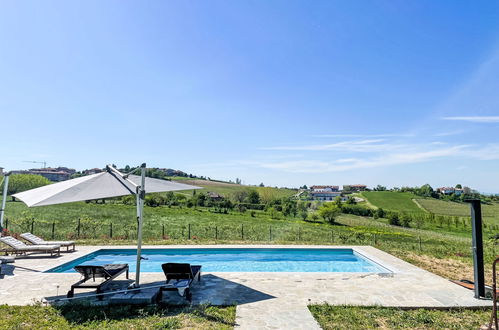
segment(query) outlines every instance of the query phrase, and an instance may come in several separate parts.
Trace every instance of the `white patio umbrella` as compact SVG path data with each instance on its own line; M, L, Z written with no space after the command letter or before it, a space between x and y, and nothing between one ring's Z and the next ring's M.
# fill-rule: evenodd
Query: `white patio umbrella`
M128 195L136 195L137 201L138 239L137 250L137 261L135 287L140 285L140 272L142 233L143 212L145 193L176 191L198 189L203 189L199 187L170 181L145 177L146 165L145 163L141 165L141 176L127 174L123 174L111 166L106 166L106 170L103 172L44 186L12 195L14 197L20 199L29 207L49 205L106 198Z

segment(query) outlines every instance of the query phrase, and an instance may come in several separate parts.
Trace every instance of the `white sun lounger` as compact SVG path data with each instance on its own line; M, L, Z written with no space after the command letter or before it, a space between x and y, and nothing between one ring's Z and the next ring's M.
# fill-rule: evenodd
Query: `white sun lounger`
M33 234L28 232L29 233L24 233L19 236L24 239L30 243L34 245L59 245L62 247L66 247L68 252L71 247L73 252L74 250L75 252L75 242L73 241L46 241L39 237Z
M28 245L14 238L9 236L0 237L0 242L5 244L9 246L9 248L5 248L0 250L6 254L10 253L19 254L25 254L29 252L50 253L52 257L55 253L58 257L60 254L60 245Z

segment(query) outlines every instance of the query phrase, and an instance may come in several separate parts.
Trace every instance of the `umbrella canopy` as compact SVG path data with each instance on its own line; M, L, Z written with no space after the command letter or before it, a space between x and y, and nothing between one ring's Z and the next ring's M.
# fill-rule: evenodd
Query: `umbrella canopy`
M133 182L135 186L130 182L112 171L105 171L105 172L94 174L40 187L12 195L16 198L24 202L28 207L41 206L73 202L107 198L127 195L136 194L136 186L140 186L141 176L129 175L128 179ZM146 193L162 192L201 189L200 187L164 180L145 177L145 184Z
M141 245L142 245L142 227L144 198L146 193L176 191L198 189L203 189L200 187L177 183L165 180L150 178L145 177L146 167L145 163L141 165L141 176L123 174L110 166L106 166L106 171L101 173L86 176L65 181L41 187L15 194L12 196L21 200L29 207L58 204L130 195L137 195L137 221L138 219L136 279L134 284L139 287L140 279Z

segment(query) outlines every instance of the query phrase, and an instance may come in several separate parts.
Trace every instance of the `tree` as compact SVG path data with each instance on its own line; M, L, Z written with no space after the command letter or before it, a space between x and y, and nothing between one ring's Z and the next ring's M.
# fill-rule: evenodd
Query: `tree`
M398 214L394 212L392 212L389 217L389 224L391 225L400 226L400 222Z
M454 187L457 189L462 189L462 185L460 184L458 184Z
M335 218L341 213L341 209L335 204L333 203L326 203L321 206L318 211L319 215L326 221L329 223L333 224L335 222Z
M300 212L300 216L304 222L306 220L308 216L308 212L305 210L301 210Z
M246 198L248 202L248 203L255 204L259 204L260 202L260 198L259 193L255 190L250 190Z
M235 183L239 185L242 183L241 179L237 178L236 179Z
M8 194L11 195L20 192L40 187L52 183L48 179L39 175L31 174L14 174L10 176L9 181Z
M354 197L353 196L349 196L346 202L346 204L352 205L356 204L356 201Z
M232 198L234 202L240 202L238 203L244 202L244 201L247 197L248 196L248 192L244 190L239 190L232 193Z
M387 189L386 187L378 184L373 190L376 191L386 191Z
M386 214L386 212L381 208L379 208L374 211L374 217L377 218L384 218Z
M337 196L334 201L334 203L337 207L341 208L342 204L342 200L341 196Z
M426 197L431 197L434 195L434 191L432 187L428 184L426 184L422 186L418 189L418 195Z

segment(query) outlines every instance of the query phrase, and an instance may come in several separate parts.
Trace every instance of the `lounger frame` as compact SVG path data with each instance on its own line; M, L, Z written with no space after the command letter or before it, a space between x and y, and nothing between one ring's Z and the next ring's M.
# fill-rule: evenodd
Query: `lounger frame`
M163 291L176 291L190 302L192 302L192 298L191 287L195 281L200 282L201 280L201 265L192 265L184 263L167 263L162 265L163 271L166 277L166 282L167 286L161 287L159 293L158 299L162 300L162 295ZM182 295L177 287L173 286L171 282L173 280L188 280L188 284Z
M81 273L84 277L83 279L72 285L70 290L67 294L67 298L71 298L74 297L74 290L78 288L83 289L96 289L97 294L103 293L105 287L109 284L116 278L124 272L126 272L126 278L129 279L129 267L127 263L126 265L115 274L111 274L106 270L105 265L101 266L76 266L74 270L83 269L91 269L92 275ZM104 281L98 283L92 284L85 283L92 279L95 283L95 278L104 278ZM98 296L99 299L102 299L102 296Z

